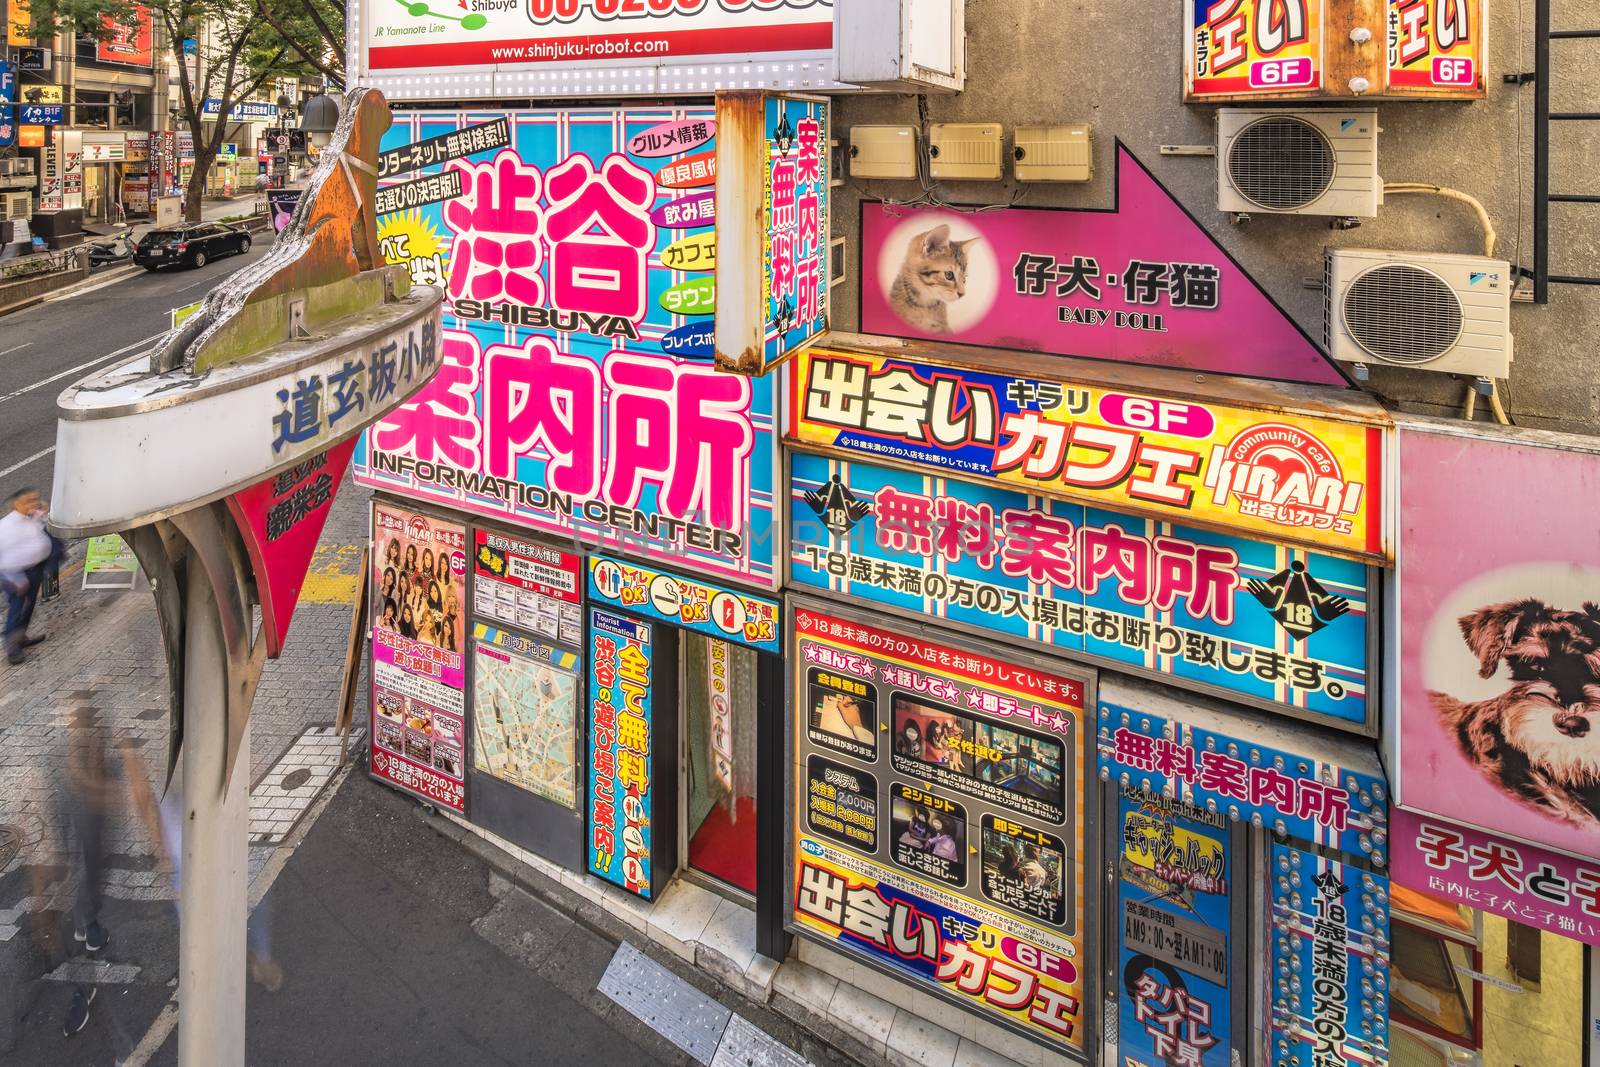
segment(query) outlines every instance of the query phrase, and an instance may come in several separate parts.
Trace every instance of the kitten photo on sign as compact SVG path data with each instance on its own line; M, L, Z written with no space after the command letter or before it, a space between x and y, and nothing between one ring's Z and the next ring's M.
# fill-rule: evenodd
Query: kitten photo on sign
M949 317L949 307L967 295L969 268L969 247L981 238L952 239L950 224L941 224L917 233L907 243L904 258L889 290L889 305L898 317L917 332L925 334L948 334L953 332Z

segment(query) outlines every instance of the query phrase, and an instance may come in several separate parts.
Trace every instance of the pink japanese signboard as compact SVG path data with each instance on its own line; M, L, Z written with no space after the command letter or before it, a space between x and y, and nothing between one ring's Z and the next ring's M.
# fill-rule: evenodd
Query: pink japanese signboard
M772 584L775 464L772 381L719 374L710 362L718 280L713 250L715 120L710 108L629 108L399 113L384 142L379 189L405 187L407 207L379 217L378 234L389 262L407 264L415 281L446 287L442 368L425 392L372 429L355 458L358 482L583 541L689 564L709 574L766 585Z
M1499 838L1450 822L1396 809L1392 822L1392 880L1398 884L1565 937L1600 946L1600 864L1587 864L1541 848Z
M867 203L862 208L861 322L866 332L1335 386L1347 384L1342 372L1126 148L1118 144L1115 205L1105 210L1006 209L979 213Z
M1600 531L1592 503L1600 497L1600 452L1592 438L1417 420L1402 424L1398 433L1401 509L1398 640L1400 735L1398 802L1409 808L1579 856L1600 857L1600 618ZM1569 516L1553 502L1581 502Z

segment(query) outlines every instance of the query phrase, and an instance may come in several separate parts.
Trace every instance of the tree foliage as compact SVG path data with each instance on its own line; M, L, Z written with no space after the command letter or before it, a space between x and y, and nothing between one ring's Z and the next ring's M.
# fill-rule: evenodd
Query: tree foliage
M197 221L207 180L230 125L226 119L237 102L247 99L270 79L319 75L335 86L342 86L344 12L338 0L123 0L31 0L31 19L38 35L71 32L106 41L120 27L137 27L140 8L147 9L158 32L155 39L176 59L179 122L193 137L195 165L185 192L185 216ZM208 129L202 111L206 99L218 99L221 108ZM197 64L192 68L184 62L184 41L197 41Z

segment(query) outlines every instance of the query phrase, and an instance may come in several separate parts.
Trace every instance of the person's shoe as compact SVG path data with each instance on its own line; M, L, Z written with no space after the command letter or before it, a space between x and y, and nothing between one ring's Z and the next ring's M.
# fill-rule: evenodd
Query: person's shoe
M109 940L109 936L97 921L92 921L86 928L74 930L74 940L83 943L86 951L90 953L98 952L105 947Z
M22 664L26 658L24 654L19 651L17 652L11 652L7 654L8 663L14 666Z
M64 1036L69 1038L79 1032L86 1026L89 1019L89 1007L97 993L97 988L89 987L87 994L82 988L75 992L64 1021L63 1028Z
M38 635L36 636L25 636L22 641L22 646L25 648L34 646L42 643L47 640L48 635Z

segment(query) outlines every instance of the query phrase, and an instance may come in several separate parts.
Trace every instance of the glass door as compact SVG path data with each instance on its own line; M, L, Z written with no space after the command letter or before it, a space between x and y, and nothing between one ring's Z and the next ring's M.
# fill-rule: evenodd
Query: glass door
M756 737L757 709L756 656L754 650L686 631L682 643L682 703L684 718L682 771L684 866L729 887L753 896L756 890Z

